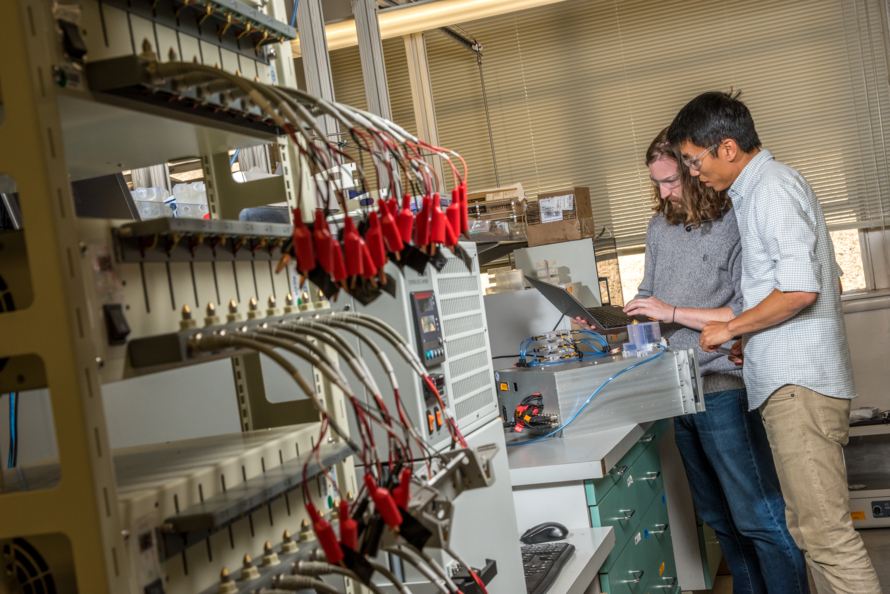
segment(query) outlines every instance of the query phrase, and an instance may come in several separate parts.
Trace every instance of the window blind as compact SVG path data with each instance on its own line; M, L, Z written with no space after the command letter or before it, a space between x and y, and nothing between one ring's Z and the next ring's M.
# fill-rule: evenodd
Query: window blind
M417 133L408 74L408 65L404 41L400 38L383 40L384 59L393 120L411 134ZM364 87L358 46L333 51L329 54L336 102L367 110L367 101ZM362 151L363 166L370 185L369 190L376 190L376 173L368 154ZM341 139L347 142L345 152L361 163L356 143L350 136L342 135Z
M520 182L529 196L573 186L589 186L596 226L609 228L624 249L644 243L652 191L643 159L649 143L687 101L703 91L740 89L754 117L762 142L778 159L800 170L814 187L832 229L870 227L890 218L890 189L883 121L890 121L884 30L887 24L879 0L567 0L562 3L459 24L483 45L483 68L494 139L494 153L501 185ZM440 143L461 152L470 167L470 190L495 186L494 163L485 117L476 57L435 30L426 37Z

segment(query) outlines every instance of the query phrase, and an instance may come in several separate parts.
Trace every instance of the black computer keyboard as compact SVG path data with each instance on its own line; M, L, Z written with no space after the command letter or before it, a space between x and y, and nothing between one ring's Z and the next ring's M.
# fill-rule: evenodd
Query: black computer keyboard
M553 542L547 543L521 546L527 594L544 594L551 586L556 579L562 567L573 554L575 547L567 543Z

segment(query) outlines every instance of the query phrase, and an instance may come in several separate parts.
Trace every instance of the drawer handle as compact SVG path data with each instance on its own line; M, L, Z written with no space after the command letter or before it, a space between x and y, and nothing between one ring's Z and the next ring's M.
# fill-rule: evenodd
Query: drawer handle
M639 441L641 443L647 443L651 442L654 438L656 436L652 435L647 435L642 437Z
M610 474L618 476L622 476L628 470L628 466L624 465L619 469L617 466L613 468L610 472Z
M631 580L623 580L622 583L640 583L644 575L644 570L636 571L631 570L629 573L633 575L635 579Z
M662 534L666 532L668 530L669 524L655 524L655 527L659 527L662 529L658 530L651 530L650 529L649 534Z
M662 579L666 581L671 580L665 585L653 586L653 588L658 589L672 589L676 586L677 582L677 578L673 577L663 576Z
M648 477L644 477L637 480L653 481L656 480L660 477L661 471L656 471L658 472L647 472Z
M619 512L623 513L627 514L623 517L613 518L617 520L622 520L626 521L631 519L635 513L635 509L630 509L626 510L624 509L620 509Z

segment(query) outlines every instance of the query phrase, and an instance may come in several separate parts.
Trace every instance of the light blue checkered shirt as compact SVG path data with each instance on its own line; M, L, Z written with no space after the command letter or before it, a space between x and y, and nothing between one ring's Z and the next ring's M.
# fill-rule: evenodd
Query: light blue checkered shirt
M800 385L827 396L850 399L856 396L849 348L837 279L843 274L836 262L833 246L820 204L813 190L800 172L775 160L769 150L761 150L747 165L728 191L736 211L742 246L742 265L741 288L744 300L744 310L754 308L775 289L785 292L803 291L819 294L816 302L785 322L744 336L744 379L747 387L750 410L758 407L776 390L786 384Z

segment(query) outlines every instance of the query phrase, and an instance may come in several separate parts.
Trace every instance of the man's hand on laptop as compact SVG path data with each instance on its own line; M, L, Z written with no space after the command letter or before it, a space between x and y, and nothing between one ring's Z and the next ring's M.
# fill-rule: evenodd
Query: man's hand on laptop
M572 322L576 324L585 330L592 330L596 331L595 327L590 326L587 321L579 317L572 318Z
M634 299L632 300L622 309L625 313L631 316L638 315L646 316L652 319L667 322L671 322L673 318L673 313L674 307L665 303L654 297Z

